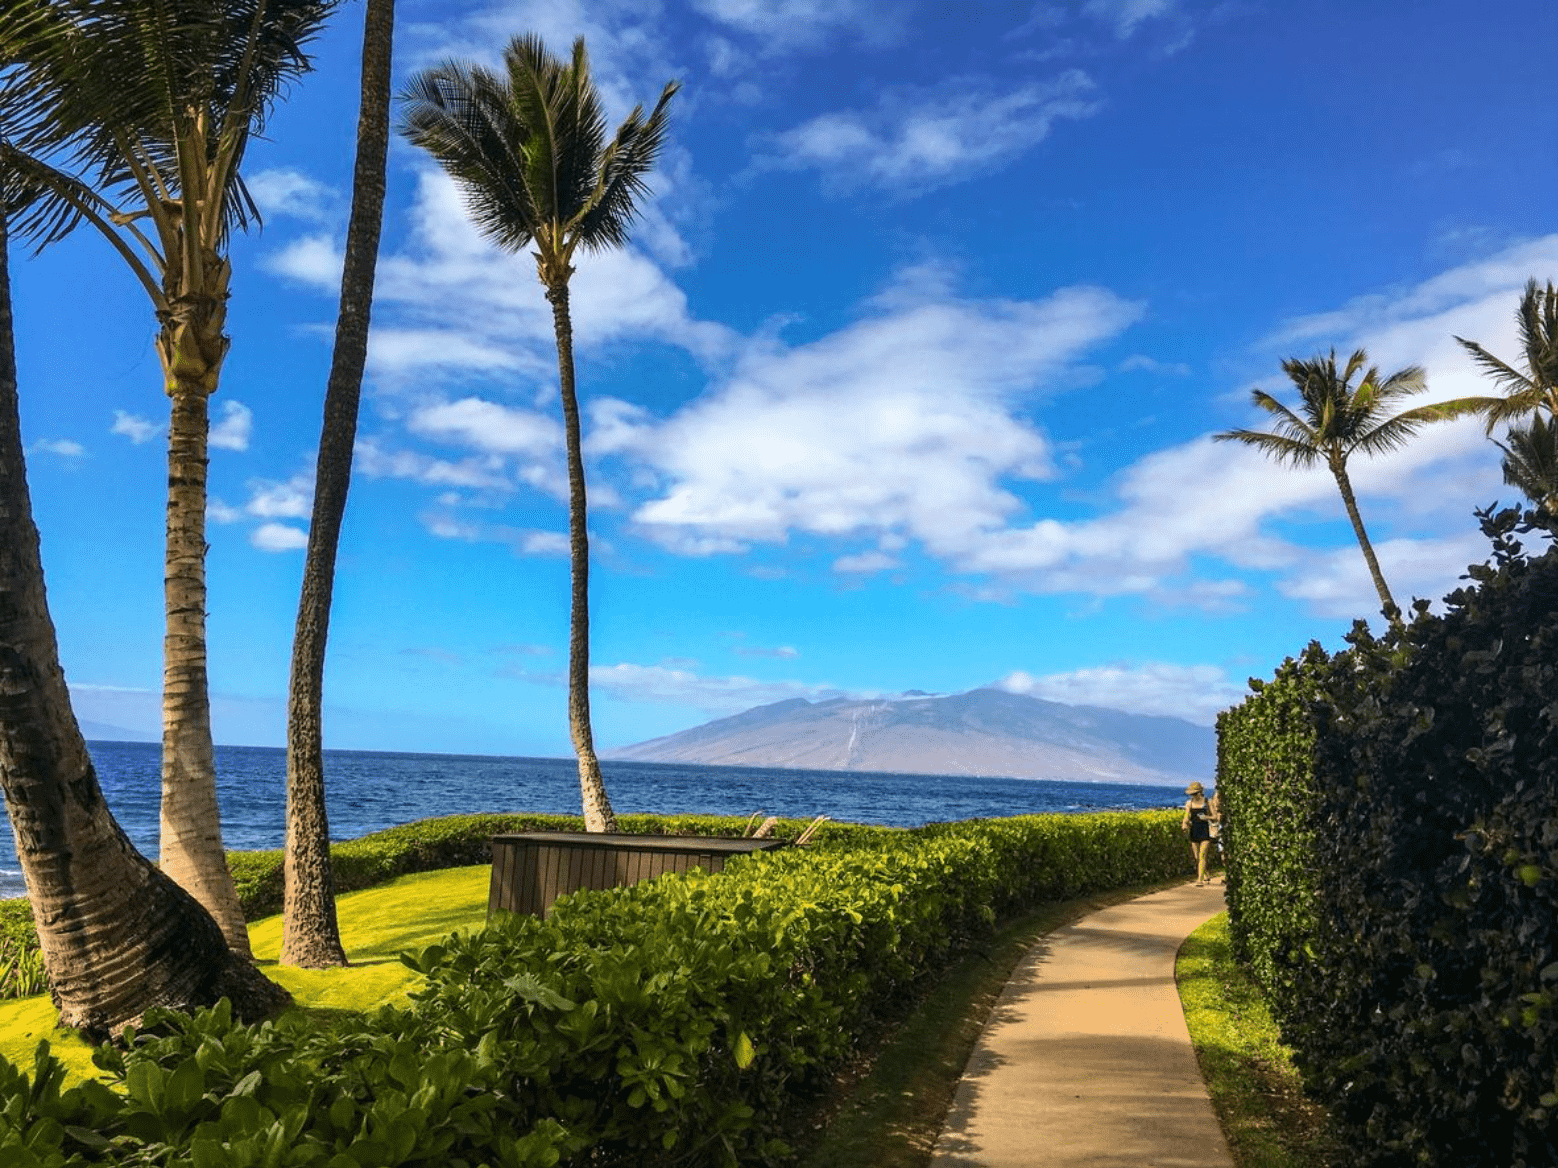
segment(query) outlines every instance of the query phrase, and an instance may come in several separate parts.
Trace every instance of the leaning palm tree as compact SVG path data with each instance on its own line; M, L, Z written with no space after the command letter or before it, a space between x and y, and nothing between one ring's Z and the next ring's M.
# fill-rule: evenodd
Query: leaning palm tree
M427 149L460 185L477 227L503 249L516 252L532 245L538 275L552 309L559 368L569 486L570 563L572 580L568 701L570 729L578 759L585 824L589 831L615 831L615 822L594 749L589 711L588 574L587 514L568 291L575 253L623 246L665 132L668 102L680 86L667 83L649 116L636 107L608 143L600 99L592 80L583 38L576 39L569 62L553 56L537 36L516 37L504 52L504 74L453 61L416 74L407 90L401 132L415 144Z
M1479 398L1477 411L1485 417L1489 435L1499 423L1511 422L1542 409L1558 417L1558 288L1550 281L1543 288L1533 277L1527 284L1516 313L1524 370L1520 370L1489 352L1479 343L1459 337L1455 338L1472 356L1475 361L1506 393L1501 398Z
M310 68L303 48L339 0L9 0L0 11L0 100L8 118L0 161L45 195L15 221L16 233L43 247L85 222L104 235L148 295L158 326L156 347L171 405L168 446L161 831L161 868L211 911L234 950L249 954L247 931L225 860L216 793L206 660L205 525L209 396L216 391L229 344L225 331L230 265L226 254L230 231L247 224L255 210L238 173L248 144L288 82Z
M288 708L287 818L281 963L310 969L347 964L336 915L323 764L322 689L337 549L347 501L369 329L386 182L394 0L366 0L358 141L335 341L317 458L313 507L294 637Z
M32 518L20 428L3 197L0 192L0 780L38 932L49 984L61 1025L80 1028L93 1038L107 1037L155 1006L191 1008L230 998L238 1015L254 1021L287 1004L291 996L230 949L216 923L201 905L136 851L108 809L68 697L47 602L37 529Z
M1383 378L1376 366L1363 369L1368 359L1364 349L1354 351L1343 370L1338 370L1334 348L1327 357L1283 361L1283 369L1298 389L1301 399L1298 413L1259 388L1252 392L1254 404L1277 417L1274 432L1239 429L1214 434L1214 441L1236 440L1257 447L1278 461L1305 469L1323 461L1334 477L1387 618L1397 623L1401 612L1391 596L1363 523L1346 468L1352 453L1379 454L1401 447L1423 424L1453 418L1474 408L1468 399L1419 406L1388 417L1385 412L1399 400L1427 388L1423 368L1411 365ZM1361 370L1364 376L1356 387L1350 383Z

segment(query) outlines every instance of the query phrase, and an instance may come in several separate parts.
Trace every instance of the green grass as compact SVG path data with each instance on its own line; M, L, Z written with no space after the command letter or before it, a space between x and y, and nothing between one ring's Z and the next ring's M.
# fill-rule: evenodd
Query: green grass
M333 970L302 970L277 966L282 924L280 916L264 918L250 925L251 944L260 967L295 996L297 1010L372 1010L383 1004L402 1004L421 976L398 961L400 951L433 945L455 931L481 927L485 923L490 864L399 877L375 888L344 894L337 899L338 917L350 967ZM92 1048L71 1031L57 1029L55 1009L46 994L0 1003L0 1055L30 1071L38 1040L47 1038L53 1052L66 1064L70 1082L97 1074L91 1060Z
M834 1106L810 1117L809 1128L790 1140L802 1149L801 1168L925 1168L929 1163L959 1082L978 1037L1016 965L1041 937L1094 911L1181 883L1177 881L1123 889L1045 906L1004 924L983 948L953 965L899 1023L837 1083Z
M1237 1168L1322 1168L1337 1161L1339 1150L1327 1133L1324 1111L1304 1097L1296 1069L1254 981L1233 961L1226 912L1197 929L1186 941L1177 959L1176 974L1189 1032L1211 1097Z

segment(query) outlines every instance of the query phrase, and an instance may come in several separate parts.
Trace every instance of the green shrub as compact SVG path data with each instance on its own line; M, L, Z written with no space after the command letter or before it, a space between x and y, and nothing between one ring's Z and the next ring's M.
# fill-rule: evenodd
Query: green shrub
M1262 982L1309 1089L1329 1108L1357 1164L1529 1168L1558 1160L1558 829L1558 549L1528 560L1513 539L1518 513L1482 514L1496 562L1469 570L1474 584L1446 597L1446 616L1434 617L1417 601L1413 624L1376 641L1360 621L1335 658L1313 648L1219 723L1219 783L1227 812L1230 918L1239 952Z
M1311 941L1315 958L1299 969L1296 989L1306 1002L1285 1024L1308 1081L1352 1134L1360 1163L1527 1167L1558 1161L1558 770L1558 549L1532 561L1517 553L1508 512L1502 522L1485 516L1495 543L1496 566L1473 568L1474 585L1450 595L1443 619L1420 614L1400 643L1374 641L1361 626L1351 637L1353 685L1336 684L1320 712L1315 778L1322 795L1315 824L1322 922Z
M788 1154L777 1133L793 1101L823 1089L870 1021L990 930L997 915L1054 896L1185 874L1190 866L1174 810L1155 813L1033 817L941 825L915 831L839 827L811 847L737 857L717 876L695 873L558 899L549 918L513 917L405 959L428 978L412 1009L343 1017L330 1026L297 1019L253 1027L235 1025L223 1007L191 1016L154 1012L124 1051L104 1047L99 1062L119 1084L65 1099L23 1088L10 1068L0 1065L0 1150L25 1143L69 1153L82 1130L103 1142L110 1163L278 1164L307 1168L400 1163L552 1165L564 1159L601 1165L774 1163Z
M1235 957L1256 978L1280 1018L1303 1007L1295 987L1295 974L1318 921L1315 883L1318 865L1314 821L1318 796L1314 775L1316 706L1345 655L1334 660L1313 642L1298 659L1288 658L1270 681L1250 680L1253 693L1243 704L1219 714L1217 784L1221 813L1231 940Z

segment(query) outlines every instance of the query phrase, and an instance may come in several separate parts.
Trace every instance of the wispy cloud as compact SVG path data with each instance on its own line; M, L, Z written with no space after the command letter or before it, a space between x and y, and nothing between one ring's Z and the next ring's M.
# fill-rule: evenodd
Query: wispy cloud
M995 683L998 689L1070 705L1096 706L1146 715L1164 715L1178 717L1200 724L1211 725L1220 711L1241 701L1247 691L1244 680L1231 680L1224 669L1218 666L1148 663L1136 665L1117 664L1039 675L1016 670Z
M211 447L239 451L247 450L252 432L253 415L251 410L242 403L235 400L228 400L223 403L220 421L210 427L208 442Z
M51 454L66 460L73 460L81 458L86 455L86 448L79 442L69 439L41 439L32 444L30 449L37 452Z
M740 676L706 676L687 670L658 665L619 664L591 666L590 680L593 687L628 701L690 706L713 716L737 713L756 706L799 697L814 701L846 696L881 696L876 694L851 694L829 685L794 681L769 681Z
M289 168L270 168L246 175L245 183L264 217L284 216L316 222L329 221L335 217L340 196L333 188L295 169Z
M306 548L308 540L307 532L291 525L277 522L266 522L257 527L250 533L249 540L252 546L262 551L277 552L296 550Z
M122 410L115 409L114 414L114 422L110 429L110 433L126 437L136 445L144 444L162 433L163 429L161 425Z
M888 96L871 111L841 111L824 114L776 136L759 163L771 168L821 170L830 184L845 189L868 184L900 195L960 181L1019 155L1045 139L1057 120L1085 118L1100 109L1091 77L1079 70L1069 70L1050 80L1002 92L968 78L929 91Z

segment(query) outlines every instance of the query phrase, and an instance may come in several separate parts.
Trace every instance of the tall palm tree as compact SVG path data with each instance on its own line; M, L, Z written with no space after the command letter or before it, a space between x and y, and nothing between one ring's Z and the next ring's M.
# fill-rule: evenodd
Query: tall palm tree
M216 923L200 904L137 852L108 810L70 703L47 604L38 535L31 512L20 429L4 206L0 201L0 780L61 1025L85 1029L94 1038L105 1037L154 1006L195 1007L230 998L238 1015L254 1021L290 1002L290 995L230 949Z
M569 485L571 596L568 710L571 734L578 758L585 825L589 831L615 831L615 822L594 749L589 711L588 576L587 508L572 346L569 288L575 254L623 246L636 215L636 200L647 191L645 179L663 143L669 101L680 85L668 83L648 117L637 106L607 142L605 117L591 76L583 37L575 41L569 62L550 54L538 36L517 36L504 51L504 75L470 64L449 62L415 75L407 89L401 132L412 142L428 150L461 186L476 226L503 249L517 252L531 245L539 279L552 310L559 366Z
M217 803L206 662L205 525L209 396L216 391L229 342L224 330L231 268L226 254L230 230L245 226L255 211L238 173L249 141L288 82L310 68L303 48L339 0L10 0L0 11L0 61L8 67L0 95L8 115L8 142L0 143L0 160L46 195L16 219L17 234L45 246L84 222L100 231L145 289L158 324L156 347L171 404L168 446L161 832L161 868L209 909L235 951L249 954L248 934L225 861Z
M1543 288L1534 278L1529 280L1516 313L1524 370L1520 370L1490 353L1479 343L1459 337L1455 338L1472 356L1475 361L1505 392L1504 398L1474 398L1486 420L1489 435L1500 422L1511 422L1542 409L1558 417L1558 288L1550 281Z
M312 516L293 645L288 716L287 819L281 964L315 968L347 964L336 917L323 766L322 688L337 549L347 501L369 329L386 182L394 11L394 0L367 0L364 28L360 110L353 189L332 365L327 384L317 462Z
M1403 398L1426 389L1424 369L1411 365L1383 378L1377 367L1364 368L1368 358L1364 349L1357 349L1339 371L1334 348L1327 357L1283 361L1283 369L1301 394L1298 413L1259 388L1253 391L1253 403L1277 418L1273 432L1239 429L1214 434L1214 441L1236 440L1256 447L1280 462L1304 468L1323 462L1334 477L1387 618L1399 622L1401 613L1389 590L1366 532L1346 468L1349 457L1357 451L1369 456L1397 449L1424 424L1452 418L1472 410L1471 398L1420 406L1386 417L1386 411ZM1362 371L1362 379L1356 387L1350 383Z

